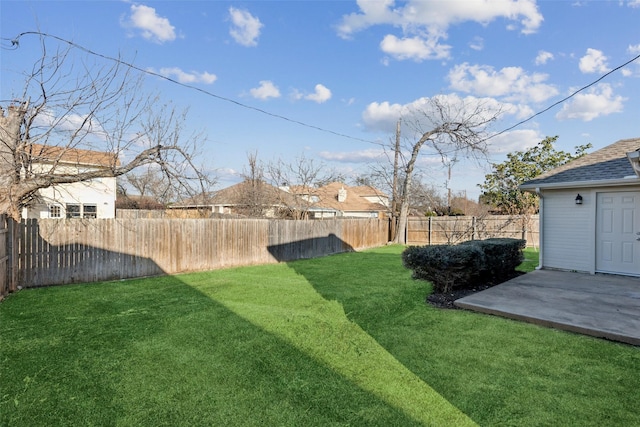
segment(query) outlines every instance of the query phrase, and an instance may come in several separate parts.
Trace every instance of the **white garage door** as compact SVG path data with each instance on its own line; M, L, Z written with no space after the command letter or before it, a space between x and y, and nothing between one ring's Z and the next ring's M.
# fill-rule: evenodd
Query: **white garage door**
M607 193L598 193L597 198L596 262L596 271L601 272L634 275L640 275L640 192L609 192Z

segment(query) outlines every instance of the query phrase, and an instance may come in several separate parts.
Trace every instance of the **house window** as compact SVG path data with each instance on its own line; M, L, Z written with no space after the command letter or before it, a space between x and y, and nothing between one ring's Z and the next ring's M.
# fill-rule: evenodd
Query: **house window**
M66 218L81 218L81 205L77 204L67 204L66 207Z
M49 217L52 218L60 218L61 216L61 207L58 205L50 205L49 208Z
M93 219L97 218L97 205L93 204L87 204L83 205L83 213L82 217L85 218L89 218Z
M86 204L82 205L78 204L66 204L66 218L84 218L93 219L97 218L97 204Z

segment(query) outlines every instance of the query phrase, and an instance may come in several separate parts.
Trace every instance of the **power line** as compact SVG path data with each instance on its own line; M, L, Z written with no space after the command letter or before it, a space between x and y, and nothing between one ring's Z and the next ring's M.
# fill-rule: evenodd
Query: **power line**
M604 74L594 81L580 88L564 98L556 102L544 109L517 123L516 124L486 138L485 141L492 138L500 135L516 128L538 116L563 103L570 99L579 93L585 90L599 82L611 74L620 69L632 63L640 58L640 54Z
M14 39L2 38L3 42L2 48L6 50L15 50L19 48L19 42L21 37L28 35L35 35L54 39L87 53L125 66L148 75L154 76L185 88L197 91L211 97L234 104L240 107L255 111L266 115L318 131L353 140L372 144L384 147L385 145L379 142L356 137L297 120L237 101L233 99L217 95L211 92L195 86L180 82L176 80L153 71L143 69L126 61L96 52L83 46L55 35L36 31L21 32ZM593 86L614 72L632 63L640 58L640 54L607 72L597 79L573 92L569 95L532 115L527 118L484 139L480 143L484 142L510 131L532 120L536 117L569 100L581 92ZM7 47L3 44L7 41L11 43Z
M383 145L382 143L357 137L334 131L294 119L267 111L263 109L239 102L233 99L221 96L193 85L180 82L176 80L153 71L144 69L120 59L99 53L73 42L60 37L46 33L34 31L30 31L21 33L13 39L8 39L4 38L1 40L8 40L12 43L10 48L1 46L6 49L14 50L19 47L19 40L22 36L29 35L37 35L54 39L92 55L123 65L132 69L148 75L154 76L180 86L197 91L211 97L248 109L279 119L283 120L322 132L357 141L378 145Z

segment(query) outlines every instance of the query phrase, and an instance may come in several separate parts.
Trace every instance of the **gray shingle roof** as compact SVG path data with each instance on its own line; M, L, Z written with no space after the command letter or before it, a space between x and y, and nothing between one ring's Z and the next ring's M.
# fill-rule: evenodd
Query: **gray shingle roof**
M552 184L588 182L592 181L619 180L636 175L625 153L640 149L640 138L621 140L570 162L564 165L542 174L522 184L521 187L526 188L542 187Z

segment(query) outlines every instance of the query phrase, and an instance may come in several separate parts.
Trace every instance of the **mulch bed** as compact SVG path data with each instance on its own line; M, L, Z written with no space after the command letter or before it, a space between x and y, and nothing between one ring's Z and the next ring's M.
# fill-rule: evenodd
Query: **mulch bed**
M516 277L524 273L520 272L516 272L513 276L508 278L502 282L498 283L492 283L474 286L470 288L463 288L455 289L447 293L432 293L425 299L429 304L435 307L445 309L461 309L454 305L454 301L464 297L487 289Z

